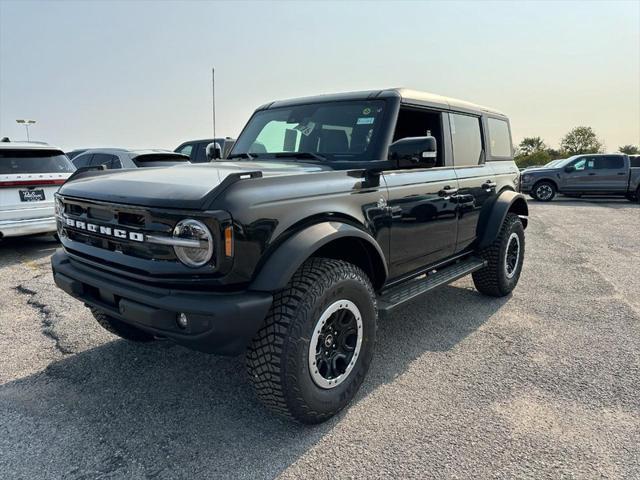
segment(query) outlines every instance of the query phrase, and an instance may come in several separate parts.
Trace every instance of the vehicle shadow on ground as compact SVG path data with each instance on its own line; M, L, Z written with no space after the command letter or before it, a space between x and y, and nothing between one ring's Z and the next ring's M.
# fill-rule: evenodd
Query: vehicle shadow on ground
M44 461L50 474L70 478L104 476L152 478L274 478L338 425L344 413L322 425L310 427L279 418L262 407L249 387L242 357L229 358L206 355L164 342L146 346L117 340L52 363L45 371L0 386L0 413L16 412L0 422L0 431L5 430L4 468L16 468L28 478L37 478ZM449 351L483 325L508 299L490 299L467 287L448 286L424 296L380 321L375 357L369 376L354 403L361 402L377 388L403 374L413 361L427 352ZM58 429L71 438L60 442L56 437ZM69 445L80 445L80 450L69 453Z
M37 261L43 258L51 256L60 245L58 241L54 239L52 235L36 235L38 236L15 237L0 239L0 268L4 267L8 267L24 261Z

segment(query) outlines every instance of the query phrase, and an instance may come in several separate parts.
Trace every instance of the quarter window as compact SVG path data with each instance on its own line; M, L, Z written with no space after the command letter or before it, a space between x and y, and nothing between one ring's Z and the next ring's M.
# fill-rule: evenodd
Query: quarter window
M512 151L511 140L508 123L506 121L492 118L488 118L488 123L490 150L491 156L496 157L512 157Z
M478 165L481 159L482 147L480 120L478 117L458 114L450 114L450 122L453 147L454 165L458 166Z

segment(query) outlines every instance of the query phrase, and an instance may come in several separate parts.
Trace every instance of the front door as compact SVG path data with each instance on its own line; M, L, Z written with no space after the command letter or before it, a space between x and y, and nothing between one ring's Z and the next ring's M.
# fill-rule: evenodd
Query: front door
M438 111L401 105L394 134L394 140L410 137L433 136L437 143L436 165L431 168L424 168L418 164L404 168L397 165L395 169L385 172L383 176L388 190L388 210L390 215L391 231L389 255L390 261L389 269L390 279L417 271L446 258L453 254L457 232L457 207L455 200L458 184L451 160L450 139L447 114Z
M565 192L588 192L593 190L594 183L593 181L595 174L593 170L594 162L594 157L584 156L577 159L567 166L574 166L574 171L560 173L562 174L561 190Z
M421 268L452 255L454 251L457 225L455 196L458 184L454 170L450 167L398 170L384 173L384 177L388 190L388 205L391 216L390 269L390 278L394 278Z

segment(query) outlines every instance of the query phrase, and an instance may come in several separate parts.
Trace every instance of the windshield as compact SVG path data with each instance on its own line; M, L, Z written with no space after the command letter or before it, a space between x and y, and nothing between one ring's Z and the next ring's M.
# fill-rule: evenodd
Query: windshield
M332 161L371 160L371 152L381 126L384 107L384 101L369 101L339 102L310 104L272 109L256 112L238 139L228 158L250 155L262 159L297 157L320 161Z
M556 168L560 168L565 166L567 165L579 157L579 155L575 155L565 159L564 159L559 162L555 165Z
M75 167L62 152L54 150L3 150L0 150L0 174L18 174L41 173L66 173L75 171Z

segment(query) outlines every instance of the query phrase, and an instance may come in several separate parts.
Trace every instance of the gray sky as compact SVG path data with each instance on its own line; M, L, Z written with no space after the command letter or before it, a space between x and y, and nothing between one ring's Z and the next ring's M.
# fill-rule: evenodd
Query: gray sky
M468 2L352 3L96 2L39 2L0 0L0 136L25 139L24 129L14 122L18 117L38 120L31 136L69 149L90 146L112 146L173 148L184 140L211 136L210 67L215 64L217 75L217 134L236 136L255 107L271 100L329 92L403 86L455 97L496 108L510 115L515 142L526 136L541 136L554 147L572 126L591 125L610 151L625 143L640 144L640 2Z

